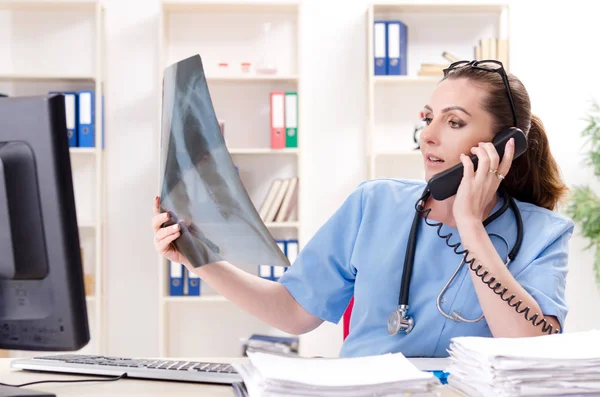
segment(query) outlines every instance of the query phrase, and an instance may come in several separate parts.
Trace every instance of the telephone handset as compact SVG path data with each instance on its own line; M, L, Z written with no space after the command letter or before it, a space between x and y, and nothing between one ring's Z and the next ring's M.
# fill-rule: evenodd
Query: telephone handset
M427 184L432 197L437 200L444 200L456 194L463 176L463 164L459 163L451 168L432 176ZM513 161L527 150L527 141L525 136L519 128L511 127L503 130L494 137L493 142L500 159L504 156L505 145L512 136L515 142L515 151ZM475 154L470 157L474 164L474 169L477 171L478 159Z

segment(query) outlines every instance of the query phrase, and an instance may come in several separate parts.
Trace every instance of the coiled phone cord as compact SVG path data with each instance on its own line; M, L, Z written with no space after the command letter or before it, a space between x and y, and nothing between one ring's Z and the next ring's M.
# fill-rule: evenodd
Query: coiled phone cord
M465 262L474 273L491 289L513 308L518 314L523 314L526 320L536 326L542 325L542 331L547 334L560 333L560 328L553 330L553 325L548 323L546 319L542 318L536 323L540 316L537 312L530 318L528 317L531 310L531 306L527 306L523 309L519 308L524 304L522 300L512 303L516 298L515 294L510 295L507 299L505 296L508 292L508 288L502 287L501 283L496 281L496 278L492 276L485 280L489 273L488 269L482 271L483 266L481 264L474 266L475 258L466 260L469 254L469 249L458 250L462 243L460 241L453 244L450 243L450 238L454 235L451 232L445 235L440 234L443 223L439 222L432 222L427 219L432 209L425 209L425 203L431 193L427 188L423 195L417 202L415 206L416 211L423 215L426 225L437 228L437 233L440 238L444 239L447 245L458 255L464 255ZM517 226L522 229L522 219L513 199L506 194L505 195L508 199L512 208L516 218ZM509 261L513 260L514 256L509 254Z

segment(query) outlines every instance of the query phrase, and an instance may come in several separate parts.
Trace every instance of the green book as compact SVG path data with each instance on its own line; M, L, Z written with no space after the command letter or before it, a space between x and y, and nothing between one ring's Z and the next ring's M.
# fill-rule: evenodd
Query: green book
M285 116L286 138L286 148L298 148L298 97L297 92L286 92L285 97Z

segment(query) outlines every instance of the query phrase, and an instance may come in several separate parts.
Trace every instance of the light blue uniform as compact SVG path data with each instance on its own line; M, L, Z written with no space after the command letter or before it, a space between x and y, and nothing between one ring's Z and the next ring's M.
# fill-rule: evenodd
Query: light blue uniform
M297 259L279 280L309 313L327 321L338 324L351 298L355 297L349 333L340 352L341 357L361 356L397 352L409 357L445 357L451 337L468 335L493 336L484 318L477 323L460 323L444 318L437 309L436 298L462 259L436 234L436 229L421 221L416 241L416 250L409 296L409 313L415 321L414 329L407 335L401 332L394 336L389 335L386 326L389 314L397 307L407 241L415 211L415 204L425 188L425 182L384 179L364 182L355 189L336 212L317 232L301 251ZM567 312L565 290L568 256L568 244L574 225L572 221L546 209L515 200L522 216L524 229L522 246L514 261L509 264L509 269L519 282L538 302L544 314L557 316L562 328ZM468 265L464 265L445 294L442 307L447 314L456 309L463 317L470 319L480 317L482 311L474 289ZM497 233L507 240L509 248L500 237L490 237L504 262L516 239L516 221L510 206L504 214L486 227L488 234ZM451 243L459 241L458 230L443 225L442 233L453 232ZM494 211L501 207L503 201L500 197Z

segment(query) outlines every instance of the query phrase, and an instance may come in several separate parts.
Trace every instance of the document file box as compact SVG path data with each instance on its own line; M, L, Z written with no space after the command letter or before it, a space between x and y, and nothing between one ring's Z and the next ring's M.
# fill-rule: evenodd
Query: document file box
M279 266L274 266L273 269L273 280L278 280L285 271L287 267ZM276 243L283 253L287 256L287 241L285 240L276 240Z
M285 113L286 135L286 148L298 148L298 111L297 92L286 92L285 97Z
M79 91L78 95L79 97L79 115L78 138L79 147L95 147L95 99L93 91Z
M387 75L387 66L388 62L387 57L387 25L386 21L379 20L374 22L373 33L373 47L374 51L373 55L374 59L374 75Z
M78 94L75 92L62 92L52 91L48 93L51 95L61 94L64 95L65 101L65 112L67 129L69 146L72 147L78 147L78 137L77 133L78 123Z
M273 278L273 271L272 266L264 265L259 265L259 277L266 279L272 280Z
M285 121L285 92L275 91L277 92L271 92L270 96L271 140L271 149L280 149L285 148L286 144Z
M285 255L287 256L287 249L286 245L287 241L285 240L275 240L275 241L277 245L281 250L284 254Z
M286 254L289 261L292 266L297 257L299 252L299 247L298 240L296 239L290 239L292 240L287 240L286 245Z
M200 294L200 278L195 273L191 272L188 269L187 273L188 289L188 295L191 296L199 296Z
M273 280L276 281L282 276L287 268L288 267L280 266L274 266L273 269Z
M170 269L170 296L182 296L184 289L184 265L180 263L176 263L169 261Z
M397 20L392 21L387 21L387 54L388 62L387 75L407 75L407 28L405 24Z

